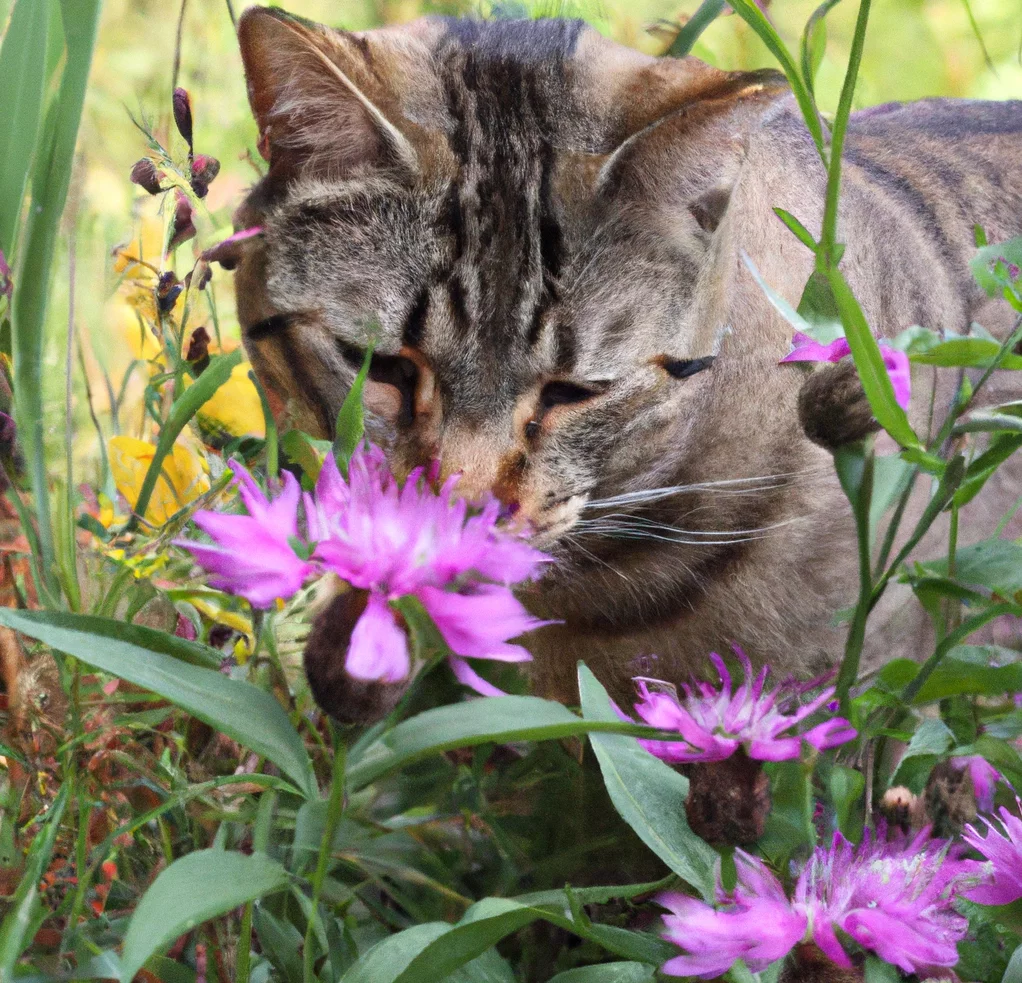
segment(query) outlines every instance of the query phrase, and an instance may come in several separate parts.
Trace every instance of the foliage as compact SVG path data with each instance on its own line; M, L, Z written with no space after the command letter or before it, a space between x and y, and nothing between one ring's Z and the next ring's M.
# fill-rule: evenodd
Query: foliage
M13 395L27 479L7 454L10 545L3 568L0 649L6 715L0 750L0 979L217 981L645 983L679 950L662 936L660 890L713 899L716 878L734 888L735 854L696 824L697 771L671 769L643 745L681 737L622 720L593 673L580 665L580 710L523 694L524 682L510 669L494 676L511 694L468 700L442 671L422 671L386 720L367 728L335 725L316 708L296 661L321 600L316 584L264 612L206 585L172 542L198 508L236 508L226 462L235 456L274 482L282 462L313 482L328 447L295 430L280 435L232 337L230 300L217 294L219 275L182 234L221 239L242 180L227 173L207 190L195 182L194 152L169 131L169 114L125 128L152 164L160 194L138 198L138 229L105 274L73 244L91 222L82 204L121 158L98 144L96 119L87 120L83 142L95 159L60 228L99 13L99 0L15 0L0 54L0 249L12 260L14 292L0 304L13 357ZM958 760L986 760L1015 787L1022 778L1022 651L968 641L988 621L1022 617L1022 546L1001 536L959 549L958 513L1022 444L1020 404L974 409L993 371L1019 371L1022 327L1002 343L980 332L947 340L917 328L895 340L916 364L978 370L931 436L917 435L895 398L878 344L841 272L836 220L843 135L863 71L870 96L891 95L864 43L871 2L843 13L827 3L812 15L797 52L788 44L794 8L767 12L751 0L705 2L673 44L726 64L775 58L787 72L829 177L822 236L815 242L795 216L779 216L817 257L798 312L779 302L797 331L828 319L844 333L875 415L900 449L881 456L871 440L838 451L834 463L857 520L861 587L836 685L842 713L859 733L854 743L821 754L804 741L801 756L755 772L773 803L751 848L785 878L838 831L856 843L879 808L896 824L934 823L940 836L956 836L977 806L972 779L945 795ZM867 679L858 666L868 619L892 581L908 583L934 622L938 644L923 664L895 660ZM959 975L984 980L1015 979L1022 950L1018 910L958 901L971 929L959 948ZM61 340L46 298L66 241L69 276L57 278L56 294L70 313L62 377L63 448L46 447L48 360ZM103 318L132 356L118 360L100 338L76 338L76 285L91 276L115 278ZM973 270L979 286L1022 311L1017 265L1022 243L978 244ZM425 613L399 603L416 651L436 667L448 650ZM358 386L343 410L338 451L343 467L362 437ZM936 522L952 529L949 554L910 562L913 549ZM222 135L225 146L241 148L242 96L233 90ZM899 530L910 493L927 483L929 504L913 530ZM729 978L776 980L780 963L753 972L739 959ZM122 4L109 0L107 30L138 24ZM195 143L213 142L210 104L196 112ZM978 4L955 15L969 27L1000 16ZM206 5L183 23L225 34ZM864 977L896 979L896 969L869 955ZM623 11L608 19L619 37L634 35L635 25ZM365 23L396 12L385 4L351 13ZM1009 62L1000 37L991 52Z

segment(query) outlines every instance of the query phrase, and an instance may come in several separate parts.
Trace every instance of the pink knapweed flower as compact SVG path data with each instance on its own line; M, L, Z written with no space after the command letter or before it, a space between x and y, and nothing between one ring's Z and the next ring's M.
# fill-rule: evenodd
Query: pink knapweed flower
M1005 807L999 809L1003 833L987 817L980 820L986 825L986 836L981 836L977 826L967 825L963 840L986 858L983 867L990 876L990 882L973 888L965 895L968 899L980 904L995 905L1009 904L1022 897L1022 821ZM1016 799L1018 812L1022 812L1022 801Z
M450 665L459 680L487 696L501 693L473 670L465 658L527 661L531 654L508 641L545 623L531 617L507 586L532 577L548 557L496 528L500 505L496 499L487 500L477 514L470 515L468 502L454 498L455 477L435 492L418 469L401 483L391 474L382 451L371 446L357 450L350 461L348 479L343 478L332 455L327 455L313 495L302 495L293 476L285 473L282 492L270 502L242 466L233 465L248 516L198 512L195 523L213 539L213 545L181 541L200 565L215 575L211 585L247 598L255 607L266 607L297 592L310 576L331 572L368 595L364 611L354 627L344 666L354 678L392 683L407 678L411 667L407 636L390 603L411 594L424 606L451 650ZM300 498L304 505L304 532L298 520Z
M988 812L993 808L996 785L1002 778L1002 774L981 755L951 757L951 764L961 771L968 771L973 784L977 807L980 812Z
M411 594L418 598L453 652L451 667L462 682L489 696L500 692L480 678L463 659L467 657L514 661L530 660L528 651L507 641L543 624L528 613L506 586L532 577L546 557L522 541L499 533L496 527L500 504L491 498L477 515L468 516L468 502L452 497L457 478L449 479L437 493L423 483L422 470L413 472L401 486L391 474L382 451L372 447L353 454L346 482L329 454L317 482L315 499L306 499L310 538L316 542L314 559L352 585L370 592L363 635L372 658L349 658L346 668L355 678L394 681L406 677L410 664L405 633L393 631L393 616L386 602Z
M195 524L213 540L213 546L183 539L176 543L189 550L198 564L214 575L211 586L245 598L256 608L268 608L279 598L288 598L300 589L305 579L315 572L314 565L295 551L294 543L299 542L298 509L301 492L297 480L289 472L283 472L283 487L275 499L268 499L244 467L232 461L232 469L247 515L200 511L193 516Z
M800 684L789 681L766 694L763 690L769 670L765 667L753 678L750 660L737 646L735 651L743 667L745 679L733 694L731 677L722 658L714 652L710 657L720 677L720 688L698 681L681 685L682 695L680 699L669 693L650 691L647 679L635 679L641 700L635 707L636 713L649 725L667 731L678 731L685 742L640 741L641 745L661 759L671 763L713 762L727 759L741 746L750 758L765 761L780 761L799 757L803 739L820 751L851 741L857 733L845 718L834 717L815 726L800 735L784 735L830 700L834 692L833 686L825 689L811 701L801 706L794 705L797 698L816 686L815 682Z
M850 355L851 350L845 337L841 337L826 345L820 343L800 332L795 332L792 342L793 350L781 360L781 363L800 361L823 361L835 363ZM885 340L881 339L879 345L883 360L893 387L897 404L907 411L910 402L911 388L910 362L907 354L890 346Z
M903 837L884 843L882 830L876 839L869 831L857 848L837 833L830 848L818 847L800 873L791 901L786 898L779 881L759 859L736 849L735 858L738 876L734 893L724 893L718 880L717 909L696 899L667 895L659 900L674 913L665 917L665 937L686 951L662 966L664 973L712 978L725 972L740 957L756 972L788 953L799 942L812 941L832 962L849 969L853 965L837 934L839 930L867 950L909 974L935 967L949 967L958 962L957 943L965 936L969 923L951 907L954 899L974 878L969 864L949 856L947 841L930 840L928 830L909 840Z

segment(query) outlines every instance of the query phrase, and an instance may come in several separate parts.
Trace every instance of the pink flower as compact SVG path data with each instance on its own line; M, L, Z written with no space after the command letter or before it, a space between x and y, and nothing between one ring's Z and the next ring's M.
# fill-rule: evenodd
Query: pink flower
M972 879L971 865L948 856L948 843L929 839L926 830L910 841L903 837L888 843L867 834L858 848L836 833L831 848L817 848L799 875L792 899L788 901L778 880L760 860L736 849L737 884L733 893L725 894L717 882L718 909L695 899L669 895L659 900L674 913L665 917L666 937L687 952L662 966L664 973L710 978L724 973L739 957L755 972L785 955L800 941L813 941L832 962L850 969L853 963L838 938L838 930L863 947L907 973L922 972L931 967L951 967L958 961L957 945L968 929L968 921L953 910L953 900Z
M853 739L857 733L845 718L835 717L816 725L800 735L782 736L829 701L835 690L827 688L805 705L793 706L797 697L816 686L816 681L801 685L790 681L764 695L764 686L768 673L766 667L753 679L751 663L743 651L735 647L744 670L745 680L732 695L731 677L721 657L715 653L710 656L721 681L720 689L696 680L680 687L684 695L680 700L672 694L650 691L646 679L636 679L641 702L635 704L635 711L649 726L680 733L686 742L640 741L641 745L661 759L671 763L710 762L724 760L742 746L750 758L766 761L777 761L798 758L803 739L819 750L835 747Z
M724 894L718 883L717 902L723 906L716 909L697 899L674 893L663 894L656 900L673 913L665 916L665 938L686 950L686 954L667 961L662 967L662 972L669 975L711 978L725 974L737 959L742 959L750 970L757 973L787 954L806 934L807 919L804 913L793 910L779 882L758 859L736 849L734 857L738 875L735 891L732 895Z
M500 504L491 498L477 515L469 516L467 502L453 498L454 480L450 480L436 493L423 485L422 471L413 472L401 486L392 476L378 447L354 453L346 483L329 455L317 483L315 500L307 499L310 537L317 541L314 557L322 566L358 588L369 591L374 620L364 630L365 641L374 654L372 658L349 656L346 668L355 678L394 681L407 675L410 663L404 632L394 632L385 615L385 602L409 595L417 596L454 654L451 665L460 680L487 696L499 692L464 663L464 657L524 662L532 657L525 649L507 641L543 624L529 614L506 586L533 576L546 557L521 541L499 534L495 528Z
M835 363L850 355L851 350L845 337L841 337L826 345L820 343L800 332L796 332L793 337L793 351L779 361L783 363L799 361L823 361ZM911 386L910 364L907 354L890 346L886 341L881 339L878 344L894 390L896 401L901 408L907 410L910 402Z
M951 757L951 764L960 770L967 770L971 778L978 808L980 812L988 812L993 808L996 786L1002 777L999 771L984 758L980 755Z
M407 636L390 603L408 595L418 598L451 650L450 665L458 680L487 696L499 693L464 661L468 658L523 662L532 658L525 649L508 641L545 623L533 618L513 595L508 586L534 576L546 555L496 529L500 503L491 498L472 516L467 502L453 498L454 478L435 493L419 469L401 485L390 472L382 451L372 447L357 450L350 461L348 479L343 478L332 455L327 455L313 495L304 495L305 533L301 535L297 516L301 492L293 476L285 473L283 491L271 502L244 468L234 465L247 516L198 512L194 522L213 539L213 545L181 541L200 565L215 575L211 585L247 598L255 607L268 607L279 597L292 597L309 576L332 572L369 595L363 612L353 630L345 659L346 672L358 679L394 683L407 678L412 667Z
M314 566L296 553L293 544L298 538L298 509L301 489L293 475L284 471L282 491L273 501L267 498L244 467L232 460L231 465L247 515L199 511L194 516L195 524L213 540L213 546L182 539L175 544L190 550L199 565L215 575L210 582L213 587L244 597L256 608L268 608L279 598L292 597L315 570Z
M986 858L987 863L982 866L992 875L992 882L975 887L965 895L968 899L980 904L994 905L1009 904L1022 897L1022 821L1003 806L999 811L1004 832L1000 832L988 818L981 819L986 826L986 835L982 838L976 826L968 825L962 839ZM1022 812L1022 801L1016 799L1018 810Z

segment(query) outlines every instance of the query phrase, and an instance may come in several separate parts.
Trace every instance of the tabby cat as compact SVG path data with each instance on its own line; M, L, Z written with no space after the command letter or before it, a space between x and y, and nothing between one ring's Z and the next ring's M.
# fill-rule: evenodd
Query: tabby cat
M272 8L243 15L238 28L250 99L269 169L235 216L238 228L262 225L266 233L238 247L236 289L245 343L258 376L292 424L326 438L374 331L379 337L366 394L368 434L385 448L398 474L438 457L467 497L492 490L558 561L522 598L538 615L562 622L530 637L536 690L571 702L580 657L619 695L640 673L677 681L702 666L707 653L733 641L780 670L807 671L835 659L844 639L831 617L855 596L854 530L827 451L808 439L798 416L800 390L807 424L864 405L849 364L807 377L800 366L779 365L792 333L751 276L745 255L779 294L797 304L813 258L771 212L781 205L818 235L825 174L783 79L773 72L725 73L692 59L654 59L606 40L580 22L432 19L364 32L334 31ZM974 319L1003 336L1011 321L974 286L967 269L977 222L993 242L1022 232L1022 106L935 100L863 110L852 118L847 144L839 238L849 244L841 265L875 329L888 336L912 324L963 332ZM911 607L894 597L870 644L886 657L919 643L922 621L905 621ZM932 372L917 374L913 421L925 431ZM990 533L979 501L964 522L974 536ZM343 713L344 694L316 690L329 709ZM991 496L1010 494L1018 472L1004 475Z

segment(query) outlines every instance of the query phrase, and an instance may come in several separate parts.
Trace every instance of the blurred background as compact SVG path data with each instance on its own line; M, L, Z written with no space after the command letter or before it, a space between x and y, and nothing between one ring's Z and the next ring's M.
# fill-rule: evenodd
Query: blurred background
M63 454L66 341L72 279L75 320L81 343L72 403L77 481L99 483L99 438L141 429L146 373L137 361L154 355L124 284L134 273L111 255L118 245L129 244L132 255L157 254L165 226L159 203L127 180L132 164L147 152L145 137L132 120L145 120L162 144L183 160L187 150L172 125L170 96L175 74L176 39L180 36L177 83L190 91L194 113L196 152L216 156L223 166L197 219L199 237L176 250L177 273L184 277L198 252L229 231L231 211L258 173L251 159L255 129L250 119L231 19L249 5L245 0L106 0L86 101L75 171L56 265L49 321L46 380L47 438L55 461ZM1017 0L875 0L856 99L858 106L937 95L1002 99L1022 96L1022 25ZM500 10L513 15L554 13L583 17L608 36L652 53L661 53L670 42L670 28L695 12L697 0L589 0L552 7L550 0L532 6L512 1ZM492 13L472 0L433 3L403 0L289 0L293 12L337 26L358 29L433 13L455 14ZM723 68L750 68L775 64L752 31L736 16L723 16L704 33L692 53ZM826 52L816 82L822 107L834 108L845 66L856 6L840 2L828 16ZM816 5L815 0L776 0L766 10L792 50L797 50L800 33ZM229 276L217 270L209 315L216 317L227 348L237 335ZM260 435L261 417L253 390L237 396L242 418L232 428ZM91 419L83 384L82 365L90 378L91 398L99 423ZM0 24L5 23L11 0L0 0ZM126 396L112 420L110 410L124 387ZM204 323L208 313L201 310L193 325Z

